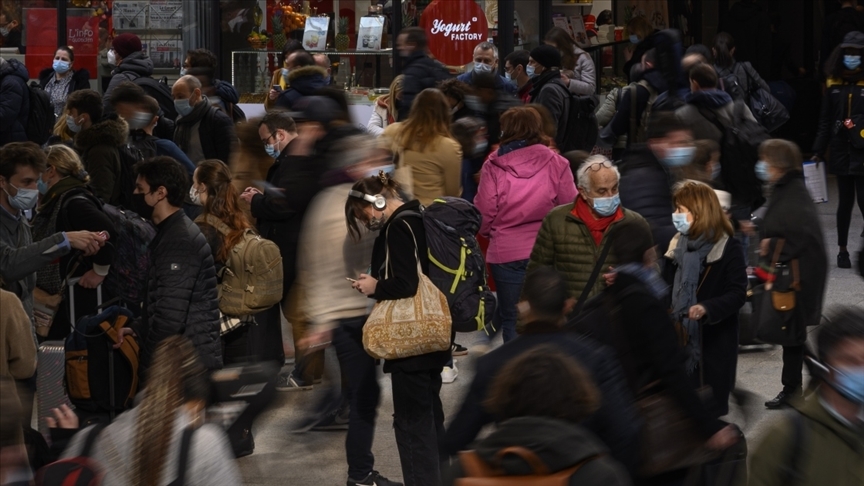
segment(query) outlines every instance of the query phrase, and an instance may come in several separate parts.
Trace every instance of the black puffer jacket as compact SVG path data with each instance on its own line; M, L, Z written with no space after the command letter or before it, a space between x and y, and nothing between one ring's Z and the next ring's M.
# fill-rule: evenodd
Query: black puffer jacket
M861 124L864 123L864 79L856 83L840 79L831 78L826 81L827 87L823 100L816 139L811 150L821 157L825 155L827 149L830 154L828 161L828 168L831 173L840 176L854 175L859 176L864 176L864 148L857 148L850 142L856 138L860 139ZM855 130L848 130L843 124L844 120L851 118L856 124Z
M425 89L434 87L438 82L450 78L449 74L442 64L428 56L425 52L420 51L412 53L409 57L403 59L404 64L402 74L404 75L403 84L402 99L398 111L398 121L405 121L408 117L414 98Z
M211 370L222 367L217 282L211 250L198 226L179 210L157 225L157 234L150 246L150 263L142 318L134 326L141 349L141 368L147 369L159 342L172 335L182 335L190 339L197 351L204 367Z
M72 77L72 81L69 85L67 96L73 92L79 90L90 89L90 82L89 84L90 75L89 71L85 69L74 70ZM40 86L43 90L56 74L53 68L47 68L40 71L38 79L39 79Z
M25 128L28 122L30 107L27 84L29 76L26 67L16 59L11 60L0 63L0 147L10 142L22 142L28 140Z
M642 144L634 146L625 154L620 166L621 174L619 186L622 206L638 213L646 219L650 225L654 242L661 249L667 248L669 243L676 232L671 215L674 211L671 188L674 179L667 171L647 145Z
M103 108L106 115L114 113L113 107L111 106L110 99L111 94L116 86L125 81L134 82L135 79L141 76L152 76L154 67L152 60L140 50L139 52L134 52L122 60L120 64L112 72L112 77L106 90L103 95Z
M91 178L91 187L96 195L105 202L116 206L120 201L120 188L118 182L120 174L120 148L126 145L129 131L127 123L121 118L114 117L95 124L88 128L80 131L75 138L75 147L81 156L84 166Z

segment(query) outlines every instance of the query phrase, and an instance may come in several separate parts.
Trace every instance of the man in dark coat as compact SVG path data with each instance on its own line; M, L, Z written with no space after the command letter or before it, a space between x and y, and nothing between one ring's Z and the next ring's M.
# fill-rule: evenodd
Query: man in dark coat
M326 70L316 65L312 55L303 50L290 54L286 61L286 67L290 70L287 78L289 82L289 88L279 93L274 106L289 110L294 109L298 101L304 97L311 96L320 89L326 86L325 79L327 75Z
M26 130L30 110L29 93L27 86L29 75L25 66L16 59L6 60L0 57L0 147L10 142L23 142L28 141Z
M206 96L202 94L200 81L194 76L188 75L180 78L172 88L172 93L178 113L175 127L174 142L187 156L195 165L203 160L216 159L228 164L232 149L238 143L232 119L221 110L213 106Z
M638 436L641 425L633 404L633 397L617 360L611 350L592 340L562 331L565 316L571 312L576 300L568 296L566 305L553 316L547 316L540 312L538 302L532 302L535 291L527 290L541 285L564 288L564 295L568 294L562 277L550 267L540 267L526 277L526 299L520 306L531 308L525 316L527 322L521 335L478 359L476 365L476 373L464 402L448 428L442 444L441 458L457 454L476 438L482 427L493 422L495 418L482 406L488 390L498 370L530 349L547 344L552 345L574 358L588 370L601 391L602 403L598 411L589 418L584 425L608 445L614 458L632 470L636 467L638 460ZM551 274L555 277L537 278L541 274ZM561 281L557 284L547 282L551 279ZM529 286L530 281L538 285Z
M236 119L234 112L237 103L239 103L239 94L236 88L229 82L215 78L217 65L217 59L214 53L206 49L195 49L188 51L181 70L181 77L189 73L187 71L193 69L201 69L209 75L213 89L213 93L208 95L211 103L222 108L232 119Z
M154 157L136 165L137 179L133 199L133 210L156 225L157 233L150 245L150 261L142 317L123 331L127 334L134 331L141 349L141 369L146 370L159 343L170 335L182 335L190 339L196 349L204 367L210 370L222 368L222 357L217 282L211 250L198 226L185 216L181 208L189 186L186 170L171 157Z
M404 77L403 82L402 99L398 111L398 121L405 121L409 114L415 97L425 89L435 87L438 82L450 78L449 74L439 62L429 57L427 50L428 43L425 32L421 27L409 27L402 30L397 38L397 48L403 63L402 73Z
M666 248L676 232L671 215L675 209L672 203L672 186L675 178L668 169L689 164L695 151L691 132L671 113L659 113L652 120L648 134L648 143L632 145L619 165L621 175L619 190L622 205L644 217L650 225L654 240L661 252Z
M103 107L106 114L113 114L113 109L110 102L110 95L116 86L125 81L133 82L140 76L152 76L154 67L152 60L143 51L143 47L140 39L137 35L129 33L119 34L113 41L108 59L109 63L117 67L112 71L112 76L108 86L103 94Z
M561 79L561 56L556 47L544 44L531 51L528 66L531 81L533 86L530 95L531 102L542 105L549 111L552 118L557 124L557 130L555 138L556 146L560 148L565 147L565 140L568 136L569 110L571 101L569 89Z

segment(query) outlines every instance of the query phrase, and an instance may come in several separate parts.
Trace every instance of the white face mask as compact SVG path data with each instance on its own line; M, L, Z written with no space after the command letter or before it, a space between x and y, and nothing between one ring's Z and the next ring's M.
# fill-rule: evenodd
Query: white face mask
M116 66L116 54L113 49L109 49L107 53L107 61L109 65Z
M481 62L475 62L474 65L474 71L478 72L479 73L490 72L494 69L493 68L492 66Z
M194 205L198 206L202 206L202 203L200 197L200 191L196 190L194 186L192 186L189 191L189 196L190 200Z

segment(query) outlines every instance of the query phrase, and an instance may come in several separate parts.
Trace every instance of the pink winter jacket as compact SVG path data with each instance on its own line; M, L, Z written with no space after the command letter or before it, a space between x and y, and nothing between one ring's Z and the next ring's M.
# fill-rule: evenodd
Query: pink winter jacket
M482 216L481 234L490 240L486 258L488 263L496 264L512 262L529 258L543 219L554 207L573 202L578 195L568 161L540 143L523 148L518 149L499 157L497 151L491 154L482 169L478 192L474 202Z

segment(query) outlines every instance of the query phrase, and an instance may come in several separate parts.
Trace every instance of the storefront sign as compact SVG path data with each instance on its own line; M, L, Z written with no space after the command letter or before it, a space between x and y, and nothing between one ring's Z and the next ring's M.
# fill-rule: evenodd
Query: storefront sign
M474 48L481 42L486 41L489 37L487 21L483 11L474 0L435 0L423 10L419 25L427 32L430 53L437 59L446 65L459 66L472 62Z

